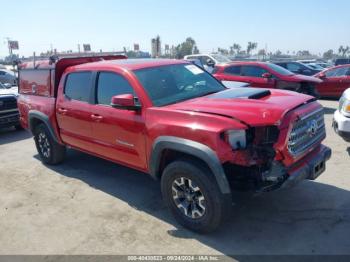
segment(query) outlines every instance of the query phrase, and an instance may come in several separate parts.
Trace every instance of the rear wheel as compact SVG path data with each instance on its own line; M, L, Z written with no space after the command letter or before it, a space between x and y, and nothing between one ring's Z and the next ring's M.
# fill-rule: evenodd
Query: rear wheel
M42 161L46 164L54 165L57 164L61 163L64 159L66 150L65 146L63 146L59 144L54 140L47 127L45 124L39 124L35 129L34 134L34 138L37 149Z
M225 203L224 198L219 189L210 171L194 161L179 160L169 164L165 169L163 173L161 182L162 192L164 200L177 221L186 228L201 233L206 233L214 231L221 223L224 217L225 210L230 208L229 203Z

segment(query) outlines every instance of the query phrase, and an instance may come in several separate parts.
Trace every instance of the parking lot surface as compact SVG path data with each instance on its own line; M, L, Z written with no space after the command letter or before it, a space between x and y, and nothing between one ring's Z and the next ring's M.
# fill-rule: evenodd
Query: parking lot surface
M208 235L198 235L179 227L162 203L159 185L147 175L70 149L66 161L61 165L52 167L43 165L38 157L33 140L27 131L0 130L0 254L229 254L233 255L256 254L350 254L350 146L334 133L331 127L332 114L338 105L337 101L322 100L326 113L327 135L325 144L332 148L333 155L327 166L326 172L316 181L306 181L291 189L252 197L237 195L233 215L216 233Z

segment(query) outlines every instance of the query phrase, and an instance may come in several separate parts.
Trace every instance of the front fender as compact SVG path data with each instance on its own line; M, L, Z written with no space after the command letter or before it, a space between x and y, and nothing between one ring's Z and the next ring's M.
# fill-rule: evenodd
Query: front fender
M161 136L156 139L153 145L149 166L151 175L156 178L159 176L160 164L162 154L165 149L169 149L188 154L198 158L207 163L215 178L220 189L223 194L230 194L231 192L230 187L223 168L216 153L212 149L205 145L191 140L170 136Z

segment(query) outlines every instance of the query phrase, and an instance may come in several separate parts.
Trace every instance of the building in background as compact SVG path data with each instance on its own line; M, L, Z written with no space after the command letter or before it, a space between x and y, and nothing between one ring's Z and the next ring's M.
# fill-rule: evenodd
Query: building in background
M160 36L156 36L158 37L151 39L151 54L153 58L160 57L161 57L162 53L161 55L161 41Z

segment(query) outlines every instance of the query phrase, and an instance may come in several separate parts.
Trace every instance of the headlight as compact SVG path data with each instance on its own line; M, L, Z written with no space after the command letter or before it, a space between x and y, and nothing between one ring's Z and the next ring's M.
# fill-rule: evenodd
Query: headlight
M342 111L346 113L350 113L350 100L348 100L344 97L343 96L340 100L339 105L339 111Z
M228 130L230 131L226 131L226 134L227 142L231 145L232 149L236 150L237 149L241 149L246 148L247 141L246 138L246 131L244 130Z

